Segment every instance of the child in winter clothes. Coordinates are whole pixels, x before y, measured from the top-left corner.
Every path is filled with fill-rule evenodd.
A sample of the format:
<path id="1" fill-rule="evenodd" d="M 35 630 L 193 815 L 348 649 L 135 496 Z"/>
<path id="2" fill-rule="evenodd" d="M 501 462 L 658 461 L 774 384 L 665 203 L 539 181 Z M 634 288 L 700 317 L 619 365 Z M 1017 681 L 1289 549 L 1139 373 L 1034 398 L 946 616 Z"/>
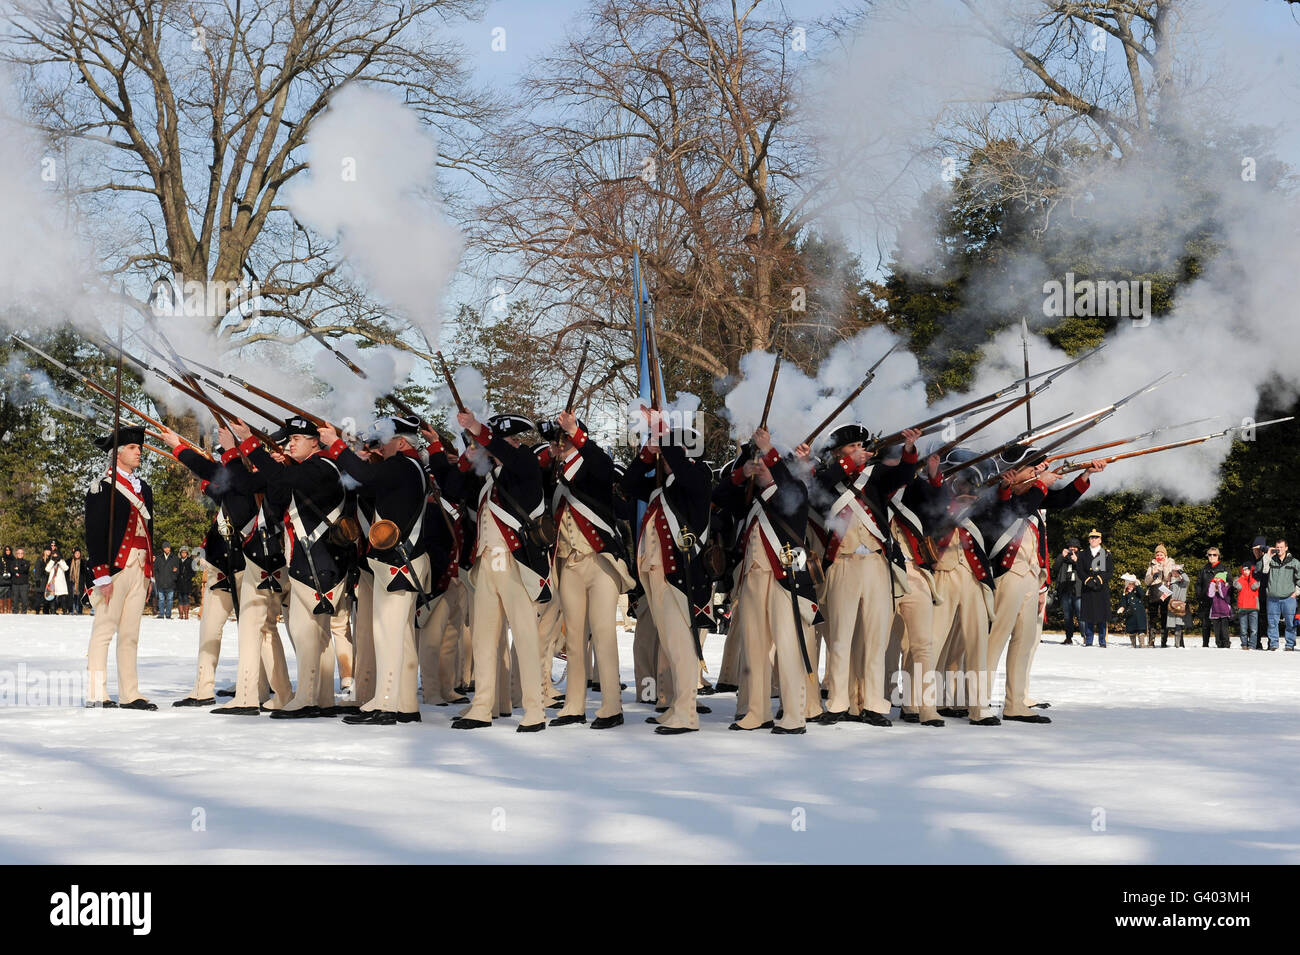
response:
<path id="1" fill-rule="evenodd" d="M 1241 645 L 1244 650 L 1256 649 L 1258 645 L 1258 614 L 1260 581 L 1253 575 L 1253 568 L 1248 565 L 1241 567 L 1241 572 L 1232 584 L 1237 596 L 1237 612 Z"/>
<path id="2" fill-rule="evenodd" d="M 1138 588 L 1139 581 L 1135 575 L 1125 573 L 1121 578 L 1125 583 L 1125 588 L 1121 597 L 1119 612 L 1133 648 L 1141 646 L 1146 634 L 1147 626 L 1145 593 Z"/>

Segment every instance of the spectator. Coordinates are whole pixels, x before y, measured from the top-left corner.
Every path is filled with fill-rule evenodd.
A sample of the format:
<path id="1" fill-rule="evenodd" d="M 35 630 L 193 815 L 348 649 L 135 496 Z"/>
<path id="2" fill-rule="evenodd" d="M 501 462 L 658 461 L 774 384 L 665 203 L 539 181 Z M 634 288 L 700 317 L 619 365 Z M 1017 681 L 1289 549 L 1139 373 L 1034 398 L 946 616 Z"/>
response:
<path id="1" fill-rule="evenodd" d="M 1147 628 L 1146 602 L 1144 593 L 1139 586 L 1140 582 L 1135 575 L 1127 573 L 1120 578 L 1125 582 L 1125 588 L 1121 597 L 1119 613 L 1134 649 L 1140 647 Z"/>
<path id="2" fill-rule="evenodd" d="M 12 570 L 14 558 L 12 548 L 6 544 L 0 556 L 0 613 L 12 613 Z"/>
<path id="3" fill-rule="evenodd" d="M 1212 623 L 1212 599 L 1209 593 L 1209 584 L 1213 577 L 1222 572 L 1226 581 L 1227 567 L 1220 561 L 1220 549 L 1216 546 L 1210 546 L 1206 553 L 1207 562 L 1198 572 L 1195 598 L 1196 610 L 1202 626 L 1203 646 L 1209 646 Z"/>
<path id="4" fill-rule="evenodd" d="M 1207 597 L 1209 601 L 1209 620 L 1217 649 L 1230 647 L 1229 630 L 1229 622 L 1233 615 L 1233 610 L 1231 596 L 1233 591 L 1228 579 L 1228 572 L 1225 565 L 1220 565 L 1220 569 L 1211 577 L 1207 587 Z M 1203 646 L 1209 647 L 1209 640 L 1207 635 L 1203 640 Z"/>
<path id="5" fill-rule="evenodd" d="M 1154 556 L 1145 573 L 1144 582 L 1146 590 L 1148 626 L 1147 647 L 1155 647 L 1155 633 L 1157 626 L 1160 631 L 1161 647 L 1167 647 L 1167 603 L 1170 587 L 1174 574 L 1175 563 L 1168 556 L 1166 548 L 1162 543 L 1155 547 Z"/>
<path id="6" fill-rule="evenodd" d="M 1052 576 L 1056 583 L 1057 596 L 1064 618 L 1064 644 L 1072 644 L 1075 629 L 1079 614 L 1082 589 L 1082 578 L 1078 567 L 1080 543 L 1077 538 L 1071 538 L 1052 568 Z"/>
<path id="7" fill-rule="evenodd" d="M 50 613 L 51 600 L 47 600 L 49 579 L 48 565 L 51 551 L 46 547 L 39 560 L 31 566 L 31 585 L 30 598 L 33 612 L 39 614 L 46 614 Z"/>
<path id="8" fill-rule="evenodd" d="M 1260 582 L 1254 575 L 1252 565 L 1243 565 L 1240 573 L 1233 583 L 1237 596 L 1237 611 L 1242 650 L 1259 649 L 1258 628 L 1260 589 Z"/>
<path id="9" fill-rule="evenodd" d="M 28 607 L 30 580 L 30 563 L 25 557 L 25 548 L 17 547 L 12 566 L 12 612 L 23 614 L 28 613 Z"/>
<path id="10" fill-rule="evenodd" d="M 1300 561 L 1289 553 L 1286 539 L 1280 538 L 1266 551 L 1263 561 L 1263 569 L 1268 575 L 1267 589 L 1268 599 L 1267 619 L 1268 625 L 1269 650 L 1277 650 L 1279 637 L 1278 630 L 1279 617 L 1285 624 L 1286 651 L 1294 651 L 1296 640 L 1296 598 L 1300 591 Z"/>
<path id="11" fill-rule="evenodd" d="M 48 607 L 47 613 L 62 613 L 68 609 L 66 599 L 69 592 L 67 573 L 69 567 L 57 550 L 47 551 L 48 556 L 45 564 L 46 588 L 46 603 Z"/>
<path id="12" fill-rule="evenodd" d="M 1260 584 L 1259 599 L 1258 629 L 1260 636 L 1257 643 L 1259 649 L 1264 650 L 1268 649 L 1267 633 L 1268 617 L 1267 613 L 1268 595 L 1268 574 L 1264 567 L 1264 557 L 1268 547 L 1266 536 L 1261 535 L 1256 537 L 1252 545 L 1253 569 L 1253 575 Z"/>
<path id="13" fill-rule="evenodd" d="M 1083 579 L 1080 612 L 1085 646 L 1092 646 L 1094 632 L 1098 638 L 1098 646 L 1106 647 L 1106 628 L 1110 616 L 1109 597 L 1109 582 L 1113 569 L 1110 555 L 1102 546 L 1102 534 L 1095 528 L 1088 533 L 1088 549 L 1082 553 Z"/>
<path id="14" fill-rule="evenodd" d="M 1174 629 L 1175 648 L 1184 648 L 1184 631 L 1188 614 L 1187 595 L 1190 583 L 1190 579 L 1181 564 L 1172 564 L 1170 581 L 1168 587 L 1170 591 L 1167 601 L 1167 613 L 1166 626 Z M 1162 637 L 1162 647 L 1166 645 Z"/>
<path id="15" fill-rule="evenodd" d="M 161 553 L 155 559 L 153 573 L 154 585 L 157 597 L 158 616 L 171 620 L 176 583 L 180 573 L 180 561 L 178 556 L 172 553 L 170 545 L 164 544 Z"/>
<path id="16" fill-rule="evenodd" d="M 89 568 L 81 550 L 77 548 L 68 564 L 68 575 L 70 594 L 70 608 L 72 612 L 78 615 L 82 614 L 84 607 L 82 599 L 93 584 L 89 574 Z"/>
<path id="17" fill-rule="evenodd" d="M 182 547 L 179 556 L 179 564 L 180 568 L 176 585 L 176 597 L 179 619 L 188 619 L 190 607 L 193 599 L 193 581 L 195 570 L 194 560 L 190 557 L 188 547 Z"/>

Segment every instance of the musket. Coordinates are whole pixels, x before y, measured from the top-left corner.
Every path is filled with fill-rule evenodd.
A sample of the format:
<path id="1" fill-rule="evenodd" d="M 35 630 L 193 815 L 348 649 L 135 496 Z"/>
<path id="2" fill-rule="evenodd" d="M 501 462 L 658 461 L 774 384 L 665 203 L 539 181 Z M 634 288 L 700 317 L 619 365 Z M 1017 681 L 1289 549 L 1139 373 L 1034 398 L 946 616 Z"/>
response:
<path id="1" fill-rule="evenodd" d="M 578 366 L 571 387 L 565 407 L 565 411 L 572 413 L 581 379 L 582 374 L 587 360 L 589 345 L 589 340 L 584 340 L 581 354 Z"/>
<path id="2" fill-rule="evenodd" d="M 247 398 L 227 389 L 218 382 L 204 375 L 188 371 L 188 365 L 195 365 L 206 370 L 212 370 L 197 362 L 176 356 L 187 369 L 182 369 L 173 362 L 169 361 L 178 371 L 184 371 L 184 377 L 191 382 L 202 382 L 223 396 L 245 407 L 278 427 L 282 421 L 281 417 L 251 402 Z M 142 339 L 145 347 L 161 360 L 168 361 L 168 359 L 146 340 Z"/>
<path id="3" fill-rule="evenodd" d="M 956 470 L 988 459 L 1023 441 L 1032 444 L 1048 434 L 1058 432 L 1079 422 L 1083 423 L 1055 441 L 1038 450 L 1035 454 L 1014 467 L 1020 468 L 1041 463 L 1052 450 L 1069 441 L 1111 416 L 1131 400 L 1163 384 L 1173 373 L 1166 373 L 1150 383 L 1111 404 L 1058 427 L 1026 437 L 1010 441 L 951 470 Z M 984 483 L 989 486 L 1002 478 L 1004 471 L 990 477 Z"/>
<path id="4" fill-rule="evenodd" d="M 1209 416 L 1178 424 L 1159 427 L 1143 433 L 1074 450 L 1051 455 L 1044 459 L 1044 463 L 1052 463 L 1058 460 L 1073 458 L 1086 454 L 1144 440 L 1169 430 L 1174 430 L 1209 421 L 1222 416 Z"/>
<path id="5" fill-rule="evenodd" d="M 1055 374 L 1065 370 L 1099 351 L 1106 344 L 1104 343 L 1079 358 L 1058 366 L 1018 379 L 995 391 L 957 406 L 911 426 L 908 430 L 919 430 L 924 435 L 943 430 L 949 421 L 959 421 L 964 420 L 983 406 L 996 402 L 1034 379 Z M 873 450 L 877 451 L 898 443 L 904 439 L 901 430 L 877 439 L 873 443 Z M 1022 399 L 1007 399 L 1011 403 Z"/>
<path id="6" fill-rule="evenodd" d="M 64 413 L 88 423 L 103 431 L 111 433 L 112 427 L 106 423 L 98 420 L 93 417 L 48 399 L 45 400 L 51 409 Z M 172 453 L 145 442 L 142 447 L 147 450 L 169 459 L 174 463 L 178 463 Z M 155 437 L 162 438 L 158 433 L 146 429 L 146 434 Z"/>
<path id="7" fill-rule="evenodd" d="M 885 360 L 900 346 L 901 342 L 896 341 L 869 369 L 861 382 L 808 436 L 803 443 L 811 446 L 819 434 L 827 427 L 861 394 L 874 378 L 876 371 Z"/>
<path id="8" fill-rule="evenodd" d="M 441 371 L 450 391 L 452 398 L 460 412 L 465 412 L 467 409 L 463 401 L 460 396 L 452 376 L 447 366 L 441 351 L 437 351 L 436 354 L 440 367 Z"/>
<path id="9" fill-rule="evenodd" d="M 782 360 L 782 355 L 779 348 L 775 353 L 773 366 L 769 381 L 759 429 L 766 429 L 771 406 Z M 755 486 L 755 479 L 752 475 L 748 480 L 746 489 L 745 508 L 747 513 L 752 502 Z"/>
<path id="10" fill-rule="evenodd" d="M 105 553 L 111 570 L 114 562 L 114 547 L 115 509 L 119 453 L 119 439 L 121 419 L 121 398 L 123 367 L 120 355 L 116 364 L 115 376 L 114 403 L 114 415 L 111 436 L 112 445 L 111 454 L 111 464 L 108 475 L 109 481 L 109 510 L 107 526 L 107 540 Z M 123 318 L 119 310 L 118 333 L 118 343 L 120 347 L 123 335 Z M 130 527 L 130 517 L 126 525 Z"/>
<path id="11" fill-rule="evenodd" d="M 1022 340 L 1023 368 L 1026 379 L 1030 377 L 1030 372 L 1027 319 L 1022 314 Z M 1032 430 L 1033 428 L 1030 402 L 1027 400 L 1025 404 L 1026 418 L 1026 430 Z M 1025 389 L 1027 397 L 1029 392 L 1029 386 L 1026 381 Z"/>
<path id="12" fill-rule="evenodd" d="M 327 421 L 295 404 L 268 392 L 248 382 L 239 376 L 212 368 L 192 359 L 185 359 L 188 363 L 196 365 L 237 385 L 252 394 L 278 405 L 294 415 L 307 419 L 318 427 L 330 426 Z M 273 416 L 270 420 L 277 420 Z"/>
<path id="13" fill-rule="evenodd" d="M 120 408 L 124 408 L 141 420 L 157 428 L 167 428 L 164 424 L 140 411 L 111 390 L 101 385 L 82 373 L 60 361 L 37 347 L 22 339 L 15 333 L 10 337 L 18 343 L 43 358 L 54 366 L 69 374 L 85 386 L 116 403 Z"/>
<path id="14" fill-rule="evenodd" d="M 226 427 L 225 418 L 239 420 L 237 415 L 234 415 L 211 400 L 201 392 L 180 381 L 173 376 L 117 348 L 119 357 L 123 357 L 145 370 L 149 371 L 176 390 L 194 399 L 209 409 L 217 419 L 219 425 Z M 245 423 L 251 433 L 263 444 L 269 448 L 280 450 L 280 446 L 266 432 Z M 104 343 L 97 342 L 102 348 Z M 320 423 L 315 422 L 319 428 Z"/>
<path id="15" fill-rule="evenodd" d="M 1108 464 L 1123 460 L 1172 449 L 1194 445 L 1225 436 L 1234 432 L 1244 430 L 1248 427 L 1256 428 L 1294 420 L 1294 416 L 1281 417 L 1249 426 L 1235 426 L 1216 432 L 1179 441 L 1110 456 L 1099 460 Z M 1057 470 L 1057 473 L 1066 474 L 1085 469 L 1090 466 L 1091 462 L 1070 463 Z"/>
<path id="16" fill-rule="evenodd" d="M 983 462 L 1023 442 L 1032 442 L 1041 438 L 1044 433 L 1052 433 L 1060 423 L 1072 413 L 1071 412 L 1059 418 L 1049 422 L 1037 431 L 1023 431 L 989 451 L 967 461 L 950 467 L 941 472 L 942 477 L 946 478 L 963 469 Z"/>
<path id="17" fill-rule="evenodd" d="M 935 452 L 941 457 L 954 448 L 959 446 L 972 436 L 1016 408 L 1026 404 L 1035 396 L 1048 388 L 1059 377 L 1101 349 L 1101 345 L 1080 357 L 1049 372 L 1041 383 L 988 417 L 979 422 L 944 445 Z M 960 466 L 966 467 L 992 456 L 984 454 Z M 951 472 L 960 468 L 951 468 L 944 474 L 945 478 Z M 1028 436 L 1022 432 L 1021 439 Z M 1034 436 L 1041 439 L 1041 433 Z"/>

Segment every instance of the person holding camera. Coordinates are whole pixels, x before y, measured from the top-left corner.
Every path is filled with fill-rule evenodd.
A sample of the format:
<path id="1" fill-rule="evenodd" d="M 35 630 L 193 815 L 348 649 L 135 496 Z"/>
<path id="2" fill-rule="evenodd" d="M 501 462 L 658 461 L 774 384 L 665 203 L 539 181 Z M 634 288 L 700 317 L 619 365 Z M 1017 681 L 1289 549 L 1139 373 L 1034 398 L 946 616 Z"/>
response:
<path id="1" fill-rule="evenodd" d="M 1278 623 L 1280 617 L 1285 625 L 1285 650 L 1294 652 L 1296 641 L 1296 626 L 1295 619 L 1297 598 L 1300 594 L 1300 560 L 1290 553 L 1285 538 L 1278 538 L 1273 547 L 1268 548 L 1262 562 L 1263 569 L 1268 575 L 1268 604 L 1267 611 L 1269 650 L 1276 650 L 1278 646 Z"/>
<path id="2" fill-rule="evenodd" d="M 1071 537 L 1052 568 L 1052 578 L 1056 581 L 1057 595 L 1063 616 L 1065 637 L 1063 644 L 1072 644 L 1075 628 L 1078 623 L 1083 580 L 1079 566 L 1080 540 Z"/>

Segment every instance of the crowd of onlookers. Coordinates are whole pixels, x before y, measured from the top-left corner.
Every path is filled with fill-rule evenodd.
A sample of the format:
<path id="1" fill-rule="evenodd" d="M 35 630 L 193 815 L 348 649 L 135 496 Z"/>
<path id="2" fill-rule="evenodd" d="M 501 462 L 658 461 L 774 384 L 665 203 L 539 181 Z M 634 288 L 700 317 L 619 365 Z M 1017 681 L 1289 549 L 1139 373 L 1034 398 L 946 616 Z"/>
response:
<path id="1" fill-rule="evenodd" d="M 93 613 L 87 595 L 93 584 L 93 571 L 80 548 L 74 548 L 70 554 L 64 554 L 58 540 L 53 540 L 39 552 L 21 547 L 4 546 L 0 554 L 0 613 L 70 614 Z M 155 616 L 171 619 L 174 614 L 182 619 L 188 618 L 196 589 L 195 577 L 199 572 L 198 561 L 185 546 L 176 554 L 165 544 L 154 557 L 149 605 Z"/>
<path id="2" fill-rule="evenodd" d="M 1065 643 L 1072 643 L 1077 623 L 1085 645 L 1106 646 L 1107 623 L 1129 637 L 1131 647 L 1162 647 L 1184 647 L 1186 634 L 1199 626 L 1203 647 L 1229 648 L 1234 629 L 1243 650 L 1295 650 L 1298 624 L 1297 599 L 1300 595 L 1300 559 L 1290 552 L 1285 538 L 1269 543 L 1262 535 L 1253 542 L 1250 559 L 1230 566 L 1217 546 L 1207 548 L 1206 563 L 1193 574 L 1171 557 L 1163 543 L 1156 546 L 1151 561 L 1141 573 L 1121 573 L 1124 586 L 1118 608 L 1111 613 L 1109 587 L 1112 569 L 1109 555 L 1100 545 L 1100 533 L 1092 531 L 1087 549 L 1072 538 L 1053 565 L 1052 576 L 1065 627 Z"/>

